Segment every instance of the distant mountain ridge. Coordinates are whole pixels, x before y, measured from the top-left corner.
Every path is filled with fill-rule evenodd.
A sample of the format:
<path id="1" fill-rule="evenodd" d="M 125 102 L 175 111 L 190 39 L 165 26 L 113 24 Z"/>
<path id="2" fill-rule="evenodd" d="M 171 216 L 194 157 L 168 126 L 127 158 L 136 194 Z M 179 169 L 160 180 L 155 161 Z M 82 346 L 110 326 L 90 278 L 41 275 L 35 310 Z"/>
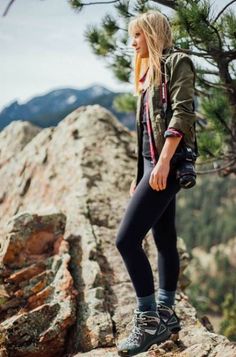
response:
<path id="1" fill-rule="evenodd" d="M 5 107 L 3 109 L 0 113 L 0 130 L 9 124 L 12 120 L 25 120 L 43 128 L 51 126 L 55 126 L 67 115 L 77 108 L 83 105 L 88 105 L 99 104 L 109 110 L 126 126 L 133 131 L 135 122 L 133 114 L 118 112 L 112 106 L 113 101 L 116 96 L 122 94 L 121 92 L 116 93 L 102 86 L 95 85 L 84 89 L 79 89 L 65 88 L 53 90 L 45 94 L 38 96 L 36 96 L 23 104 L 19 104 L 17 100 Z"/>

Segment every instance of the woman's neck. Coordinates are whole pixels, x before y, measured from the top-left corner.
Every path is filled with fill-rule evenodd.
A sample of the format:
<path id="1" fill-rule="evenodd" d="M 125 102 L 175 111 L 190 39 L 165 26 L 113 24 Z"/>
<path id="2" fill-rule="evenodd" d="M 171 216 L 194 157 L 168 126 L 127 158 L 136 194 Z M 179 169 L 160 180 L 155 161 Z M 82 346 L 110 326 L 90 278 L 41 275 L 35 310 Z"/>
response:
<path id="1" fill-rule="evenodd" d="M 143 75 L 139 81 L 142 89 L 143 90 L 147 89 L 148 85 L 149 85 L 148 80 L 149 82 L 148 73 L 149 67 L 148 67 Z"/>

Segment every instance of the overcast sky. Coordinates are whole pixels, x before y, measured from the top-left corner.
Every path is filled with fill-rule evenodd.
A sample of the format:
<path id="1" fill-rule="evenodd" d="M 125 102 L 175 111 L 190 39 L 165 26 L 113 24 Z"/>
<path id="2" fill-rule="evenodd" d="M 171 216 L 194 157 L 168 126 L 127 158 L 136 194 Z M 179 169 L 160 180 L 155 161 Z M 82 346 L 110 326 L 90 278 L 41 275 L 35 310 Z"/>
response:
<path id="1" fill-rule="evenodd" d="M 67 0 L 16 0 L 6 17 L 1 16 L 10 0 L 0 0 L 0 7 L 0 87 L 0 110 L 7 104 L 17 99 L 21 104 L 36 95 L 40 95 L 54 89 L 69 87 L 81 89 L 94 83 L 103 85 L 114 90 L 128 90 L 127 84 L 121 84 L 106 67 L 104 60 L 97 57 L 92 53 L 88 44 L 84 40 L 84 33 L 86 26 L 90 23 L 99 24 L 105 12 L 112 12 L 114 5 L 97 5 L 85 7 L 83 12 L 77 14 L 70 6 Z"/>
<path id="2" fill-rule="evenodd" d="M 55 89 L 68 87 L 82 89 L 94 84 L 99 84 L 116 91 L 123 90 L 131 90 L 132 86 L 118 81 L 106 66 L 105 61 L 95 56 L 84 38 L 84 32 L 88 24 L 100 24 L 105 13 L 115 13 L 113 4 L 88 6 L 80 13 L 76 13 L 70 6 L 67 0 L 16 0 L 6 17 L 1 17 L 10 0 L 0 0 L 0 109 L 17 99 L 20 104 L 37 95 L 41 95 Z M 229 0 L 215 0 L 220 9 Z"/>

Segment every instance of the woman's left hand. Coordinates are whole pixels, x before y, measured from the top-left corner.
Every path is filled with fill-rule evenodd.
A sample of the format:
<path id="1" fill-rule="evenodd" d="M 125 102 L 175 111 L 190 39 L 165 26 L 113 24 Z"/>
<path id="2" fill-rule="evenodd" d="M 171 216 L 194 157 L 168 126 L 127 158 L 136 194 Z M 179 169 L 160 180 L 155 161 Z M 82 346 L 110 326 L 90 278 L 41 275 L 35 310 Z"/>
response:
<path id="1" fill-rule="evenodd" d="M 149 183 L 151 187 L 155 190 L 160 191 L 158 190 L 163 190 L 166 188 L 168 173 L 169 175 L 170 165 L 169 160 L 165 160 L 161 161 L 159 159 L 157 163 L 155 166 L 150 175 Z"/>

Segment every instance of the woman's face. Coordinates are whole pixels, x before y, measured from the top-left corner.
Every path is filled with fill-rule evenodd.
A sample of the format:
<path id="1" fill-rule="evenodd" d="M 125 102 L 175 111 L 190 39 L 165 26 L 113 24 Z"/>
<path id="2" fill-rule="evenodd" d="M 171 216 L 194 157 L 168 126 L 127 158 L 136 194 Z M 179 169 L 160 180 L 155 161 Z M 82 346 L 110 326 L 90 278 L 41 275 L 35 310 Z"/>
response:
<path id="1" fill-rule="evenodd" d="M 149 56 L 149 54 L 148 49 L 145 37 L 143 31 L 138 29 L 135 29 L 134 35 L 132 37 L 132 46 L 142 59 L 143 58 L 148 58 Z"/>

